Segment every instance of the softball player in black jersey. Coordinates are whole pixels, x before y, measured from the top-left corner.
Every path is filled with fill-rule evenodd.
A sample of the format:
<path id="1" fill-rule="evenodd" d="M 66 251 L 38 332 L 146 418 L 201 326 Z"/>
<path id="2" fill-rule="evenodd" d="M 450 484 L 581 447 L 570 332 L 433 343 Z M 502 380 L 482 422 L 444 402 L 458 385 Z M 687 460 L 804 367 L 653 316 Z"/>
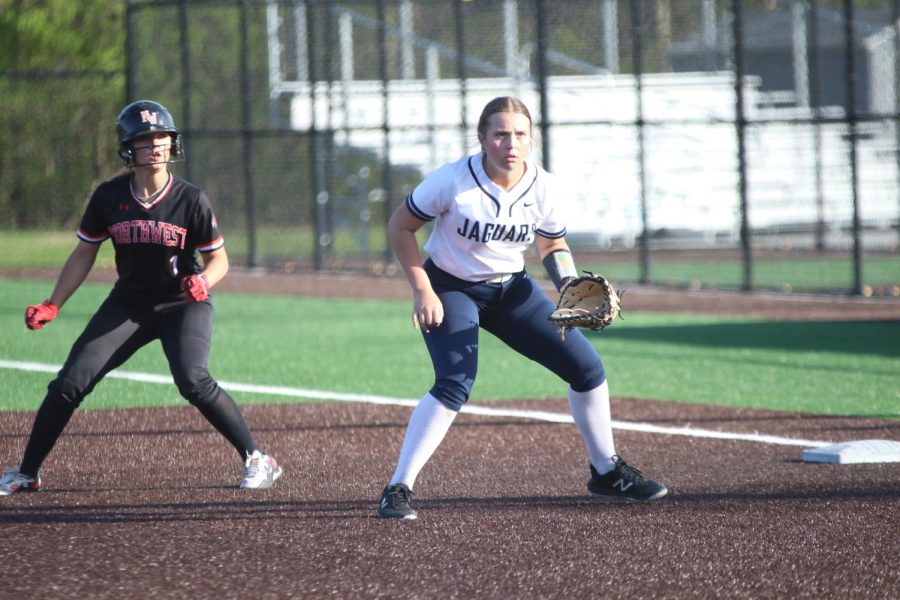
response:
<path id="1" fill-rule="evenodd" d="M 444 166 L 424 179 L 393 214 L 387 227 L 391 244 L 414 292 L 413 324 L 422 331 L 435 371 L 435 384 L 422 398 L 411 415 L 395 471 L 382 494 L 378 514 L 384 518 L 416 519 L 416 512 L 411 506 L 412 488 L 418 474 L 443 439 L 455 417 L 469 397 L 477 370 L 479 329 L 487 330 L 513 349 L 549 369 L 569 385 L 568 396 L 573 418 L 590 456 L 589 490 L 593 495 L 634 500 L 655 500 L 667 494 L 666 487 L 645 477 L 615 454 L 605 370 L 592 344 L 576 329 L 561 340 L 556 326 L 547 320 L 555 305 L 524 269 L 524 251 L 535 242 L 545 267 L 558 288 L 577 274 L 565 237 L 566 228 L 561 193 L 553 177 L 530 159 L 532 124 L 528 108 L 516 98 L 499 97 L 486 104 L 477 126 L 481 152 Z M 430 256 L 423 265 L 415 233 L 429 221 L 435 226 L 424 248 Z"/>
<path id="2" fill-rule="evenodd" d="M 48 392 L 38 410 L 20 467 L 7 469 L 0 482 L 0 495 L 41 488 L 40 469 L 77 407 L 107 373 L 123 364 L 140 348 L 158 338 L 179 391 L 237 449 L 245 469 L 240 488 L 267 488 L 279 478 L 283 469 L 258 447 L 238 406 L 207 372 L 213 316 L 209 289 L 224 277 L 228 269 L 228 259 L 211 204 L 204 191 L 170 172 L 167 163 L 184 158 L 181 139 L 171 114 L 158 103 L 144 100 L 128 104 L 118 116 L 119 153 L 129 171 L 100 185 L 93 193 L 78 230 L 79 243 L 66 262 L 49 299 L 26 310 L 26 327 L 36 330 L 51 322 L 90 272 L 102 241 L 113 240 L 118 278 L 112 290 L 74 344 L 58 376 L 48 385 Z"/>

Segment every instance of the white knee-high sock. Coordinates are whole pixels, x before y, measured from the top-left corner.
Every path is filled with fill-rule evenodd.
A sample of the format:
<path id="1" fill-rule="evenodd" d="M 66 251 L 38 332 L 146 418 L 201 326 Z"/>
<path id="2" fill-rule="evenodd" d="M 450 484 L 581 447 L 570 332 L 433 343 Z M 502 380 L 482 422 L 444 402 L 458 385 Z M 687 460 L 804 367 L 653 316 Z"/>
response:
<path id="1" fill-rule="evenodd" d="M 448 408 L 430 394 L 426 393 L 413 411 L 408 424 L 397 465 L 396 470 L 389 483 L 393 484 L 402 483 L 412 488 L 419 473 L 444 438 L 451 424 L 458 413 Z"/>
<path id="2" fill-rule="evenodd" d="M 601 474 L 610 471 L 614 466 L 612 456 L 616 454 L 611 424 L 611 418 L 608 385 L 605 380 L 600 386 L 585 392 L 576 392 L 570 388 L 568 394 L 570 408 L 576 425 L 582 436 L 592 463 L 596 470 Z"/>

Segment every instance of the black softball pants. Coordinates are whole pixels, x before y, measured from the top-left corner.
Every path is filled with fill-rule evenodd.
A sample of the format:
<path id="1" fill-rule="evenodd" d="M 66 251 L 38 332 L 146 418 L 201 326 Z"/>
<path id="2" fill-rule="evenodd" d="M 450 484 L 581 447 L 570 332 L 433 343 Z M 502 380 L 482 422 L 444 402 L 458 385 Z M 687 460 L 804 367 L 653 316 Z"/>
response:
<path id="1" fill-rule="evenodd" d="M 212 402 L 218 393 L 218 385 L 207 370 L 211 341 L 213 308 L 210 302 L 188 303 L 170 312 L 155 313 L 151 310 L 134 308 L 111 295 L 105 300 L 76 341 L 56 380 L 50 383 L 49 390 L 77 407 L 106 374 L 122 365 L 141 348 L 156 339 L 160 341 L 176 385 L 182 396 L 194 405 Z"/>
<path id="2" fill-rule="evenodd" d="M 173 310 L 159 313 L 134 307 L 110 295 L 99 308 L 73 346 L 58 376 L 48 386 L 48 392 L 37 414 L 21 467 L 22 472 L 35 476 L 75 410 L 106 374 L 122 365 L 142 347 L 155 340 L 160 341 L 175 383 L 181 395 L 197 408 L 218 431 L 224 435 L 243 457 L 258 447 L 237 405 L 209 374 L 208 369 L 214 306 L 209 302 L 188 303 Z"/>

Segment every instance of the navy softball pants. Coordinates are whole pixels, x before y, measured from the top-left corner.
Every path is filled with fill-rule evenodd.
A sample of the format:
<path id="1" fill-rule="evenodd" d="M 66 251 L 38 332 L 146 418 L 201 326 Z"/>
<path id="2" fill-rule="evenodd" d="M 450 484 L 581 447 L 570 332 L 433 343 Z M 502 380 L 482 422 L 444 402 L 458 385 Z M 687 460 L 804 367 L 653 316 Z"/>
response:
<path id="1" fill-rule="evenodd" d="M 433 288 L 443 304 L 444 319 L 441 325 L 423 334 L 435 371 L 435 384 L 429 392 L 447 407 L 458 411 L 468 399 L 477 374 L 479 328 L 490 332 L 514 350 L 552 371 L 576 391 L 587 391 L 601 385 L 606 379 L 600 356 L 579 330 L 567 331 L 564 341 L 560 340 L 558 328 L 548 321 L 548 316 L 555 308 L 555 304 L 524 270 L 503 283 L 474 283 L 459 279 L 441 270 L 428 259 L 424 266 Z"/>

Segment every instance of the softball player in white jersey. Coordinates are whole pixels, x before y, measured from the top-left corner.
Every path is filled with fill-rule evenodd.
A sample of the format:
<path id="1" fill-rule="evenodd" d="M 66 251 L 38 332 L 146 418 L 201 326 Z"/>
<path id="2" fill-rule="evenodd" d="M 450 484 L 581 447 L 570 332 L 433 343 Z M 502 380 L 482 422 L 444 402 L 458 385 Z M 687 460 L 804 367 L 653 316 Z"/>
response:
<path id="1" fill-rule="evenodd" d="M 587 487 L 593 495 L 639 500 L 661 499 L 667 492 L 666 487 L 647 478 L 616 455 L 611 426 L 608 385 L 600 357 L 580 331 L 572 331 L 561 341 L 557 327 L 547 320 L 556 305 L 529 276 L 524 266 L 524 251 L 536 242 L 543 264 L 558 288 L 577 274 L 565 237 L 566 229 L 561 196 L 554 178 L 529 158 L 532 145 L 532 121 L 527 107 L 517 98 L 499 97 L 486 104 L 477 127 L 481 152 L 443 166 L 425 178 L 393 214 L 387 227 L 391 244 L 414 292 L 413 325 L 421 329 L 435 369 L 435 383 L 412 412 L 395 472 L 383 492 L 378 514 L 385 518 L 416 519 L 416 511 L 409 505 L 416 477 L 445 436 L 455 416 L 468 399 L 476 375 L 479 329 L 485 329 L 521 354 L 541 364 L 567 382 L 570 409 L 589 453 L 591 477 Z M 430 257 L 423 264 L 415 233 L 429 221 L 435 224 L 424 248 Z"/>

